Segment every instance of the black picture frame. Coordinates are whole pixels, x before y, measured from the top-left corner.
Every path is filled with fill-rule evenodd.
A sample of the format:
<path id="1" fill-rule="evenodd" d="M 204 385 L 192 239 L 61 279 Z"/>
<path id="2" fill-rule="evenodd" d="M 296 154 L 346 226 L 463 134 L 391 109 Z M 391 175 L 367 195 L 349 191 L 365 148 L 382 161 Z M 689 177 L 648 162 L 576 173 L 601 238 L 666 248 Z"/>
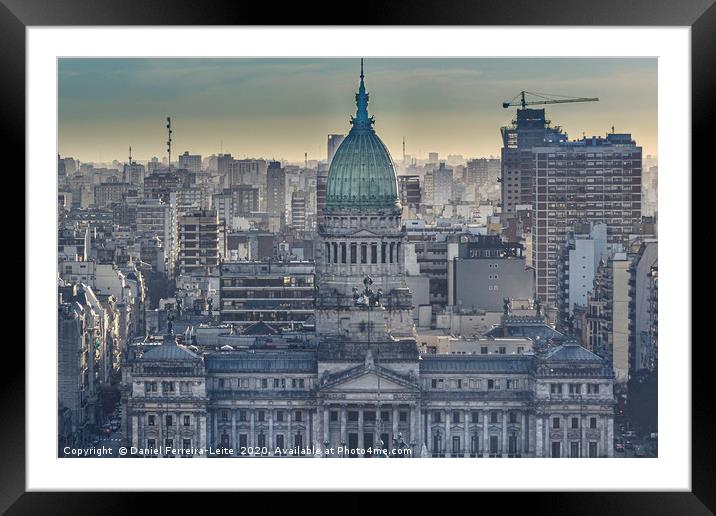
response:
<path id="1" fill-rule="evenodd" d="M 204 6 L 192 0 L 125 0 L 120 2 L 105 0 L 3 0 L 0 4 L 0 25 L 3 104 L 6 152 L 19 159 L 17 170 L 25 170 L 25 28 L 29 26 L 186 25 L 289 25 L 297 24 L 354 25 L 421 25 L 690 26 L 692 36 L 692 146 L 693 168 L 704 172 L 704 178 L 713 167 L 712 144 L 716 100 L 716 7 L 713 0 L 664 1 L 642 0 L 573 0 L 569 2 L 517 0 L 463 1 L 418 0 L 384 3 L 368 1 L 341 6 L 335 2 L 291 3 L 284 4 L 214 1 Z M 510 510 L 523 503 L 527 509 L 538 512 L 596 514 L 710 514 L 716 509 L 714 471 L 715 467 L 713 425 L 714 405 L 707 379 L 713 367 L 713 346 L 706 341 L 692 348 L 692 492 L 588 493 L 534 493 L 522 495 L 510 494 Z M 25 355 L 23 347 L 8 338 L 4 347 L 5 366 L 2 377 L 2 403 L 0 508 L 8 514 L 106 514 L 137 512 L 146 502 L 147 495 L 120 493 L 25 493 Z M 185 506 L 188 497 L 175 494 L 165 497 L 164 512 L 171 512 L 170 506 Z M 684 340 L 673 345 L 691 346 L 692 329 L 688 327 L 683 330 Z M 415 496 L 400 498 L 401 503 L 415 502 Z M 479 505 L 486 509 L 490 501 L 482 498 Z M 348 498 L 343 501 L 343 508 L 351 506 Z"/>

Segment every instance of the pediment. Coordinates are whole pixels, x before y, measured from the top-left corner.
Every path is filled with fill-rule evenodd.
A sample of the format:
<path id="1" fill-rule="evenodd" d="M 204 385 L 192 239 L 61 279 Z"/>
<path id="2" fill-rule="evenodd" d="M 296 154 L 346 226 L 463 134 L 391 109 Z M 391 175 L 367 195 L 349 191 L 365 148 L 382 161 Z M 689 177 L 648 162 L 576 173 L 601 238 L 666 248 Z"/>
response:
<path id="1" fill-rule="evenodd" d="M 418 388 L 417 384 L 396 375 L 391 374 L 378 368 L 361 368 L 346 374 L 341 374 L 329 379 L 320 389 L 325 390 L 348 392 L 350 391 L 361 392 L 398 392 L 415 392 Z"/>
<path id="2" fill-rule="evenodd" d="M 352 237 L 372 237 L 379 238 L 382 236 L 366 229 L 361 229 L 351 234 Z"/>

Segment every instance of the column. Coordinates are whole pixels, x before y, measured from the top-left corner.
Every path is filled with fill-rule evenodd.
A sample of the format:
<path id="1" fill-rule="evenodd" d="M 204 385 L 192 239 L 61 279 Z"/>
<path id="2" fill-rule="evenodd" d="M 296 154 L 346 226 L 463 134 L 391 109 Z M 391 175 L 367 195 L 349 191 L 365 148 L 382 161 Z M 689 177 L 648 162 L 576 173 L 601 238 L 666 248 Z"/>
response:
<path id="1" fill-rule="evenodd" d="M 536 437 L 537 419 L 535 413 L 529 412 L 526 417 L 527 421 L 528 447 L 528 452 L 531 456 L 535 456 L 536 444 Z"/>
<path id="2" fill-rule="evenodd" d="M 543 427 L 544 421 L 542 416 L 536 417 L 536 421 L 535 436 L 536 434 L 535 443 L 535 457 L 541 458 L 545 456 L 543 446 L 544 442 L 543 433 Z"/>
<path id="3" fill-rule="evenodd" d="M 212 412 L 213 428 L 213 435 L 211 441 L 215 447 L 219 445 L 218 422 L 219 412 L 217 409 Z"/>
<path id="4" fill-rule="evenodd" d="M 201 415 L 199 418 L 199 449 L 206 449 L 206 436 L 207 432 L 206 425 L 206 415 Z"/>
<path id="5" fill-rule="evenodd" d="M 398 405 L 393 405 L 392 416 L 392 438 L 396 440 L 399 433 L 399 409 Z M 391 448 L 393 443 L 385 443 L 386 448 Z M 404 436 L 404 440 L 406 440 L 406 445 L 410 443 L 407 436 Z"/>
<path id="6" fill-rule="evenodd" d="M 363 418 L 363 411 L 362 407 L 359 407 L 358 412 L 358 448 L 361 449 L 364 447 L 364 441 Z M 359 456 L 363 456 L 360 453 Z"/>
<path id="7" fill-rule="evenodd" d="M 232 447 L 234 451 L 234 455 L 239 455 L 239 445 L 237 437 L 236 414 L 236 410 L 232 408 L 231 413 L 232 420 L 231 418 L 232 425 L 231 429 L 232 435 L 231 447 Z"/>
<path id="8" fill-rule="evenodd" d="M 286 448 L 289 449 L 294 447 L 294 441 L 292 433 L 292 413 L 291 406 L 289 406 L 286 411 L 287 413 L 287 425 L 288 429 L 287 434 L 285 438 Z"/>
<path id="9" fill-rule="evenodd" d="M 503 410 L 502 417 L 502 447 L 501 445 L 502 451 L 502 457 L 506 457 L 508 453 L 507 432 L 507 423 L 509 415 L 507 410 Z"/>
<path id="10" fill-rule="evenodd" d="M 415 442 L 416 443 L 414 452 L 417 457 L 422 449 L 422 441 L 418 437 L 416 433 L 416 428 L 419 424 L 416 424 L 418 416 L 418 412 L 415 405 L 411 404 L 409 408 L 409 418 L 410 428 L 409 443 Z"/>
<path id="11" fill-rule="evenodd" d="M 581 414 L 580 421 L 580 457 L 588 457 L 588 446 L 586 442 L 586 426 L 587 416 Z"/>
<path id="12" fill-rule="evenodd" d="M 348 446 L 347 433 L 346 429 L 347 423 L 347 411 L 346 407 L 343 403 L 340 408 L 340 438 L 346 447 Z"/>
<path id="13" fill-rule="evenodd" d="M 523 410 L 521 413 L 521 425 L 520 429 L 521 433 L 520 446 L 521 449 L 519 450 L 522 457 L 524 457 L 528 454 L 529 448 L 529 435 L 526 424 L 527 420 L 526 414 Z"/>
<path id="14" fill-rule="evenodd" d="M 563 435 L 562 444 L 562 449 L 559 457 L 569 457 L 570 446 L 568 439 L 568 428 L 570 421 L 569 415 L 565 415 L 560 417 L 560 423 L 562 430 L 562 437 Z"/>
<path id="15" fill-rule="evenodd" d="M 330 425 L 329 414 L 329 407 L 324 405 L 323 408 L 323 443 L 330 442 L 330 428 L 329 423 Z M 329 446 L 330 448 L 330 443 Z"/>
<path id="16" fill-rule="evenodd" d="M 607 416 L 607 446 L 606 451 L 609 458 L 613 457 L 614 453 L 613 438 L 613 416 Z"/>
<path id="17" fill-rule="evenodd" d="M 268 412 L 268 422 L 269 430 L 267 446 L 268 450 L 268 454 L 271 456 L 274 454 L 273 451 L 275 447 L 274 442 L 273 419 L 273 411 L 274 413 L 273 407 L 270 407 L 267 412 Z"/>
<path id="18" fill-rule="evenodd" d="M 483 410 L 483 457 L 489 457 L 489 434 L 488 430 L 489 420 L 489 410 Z"/>
<path id="19" fill-rule="evenodd" d="M 443 448 L 445 452 L 445 457 L 451 457 L 452 455 L 451 451 L 452 451 L 451 445 L 448 441 L 450 440 L 450 421 L 451 411 L 448 409 L 444 410 L 445 416 L 445 436 L 443 442 L 444 443 Z"/>
<path id="20" fill-rule="evenodd" d="M 463 452 L 463 456 L 469 456 L 470 450 L 470 437 L 469 432 L 470 410 L 468 409 L 463 410 L 464 418 L 464 430 L 463 447 L 462 445 Z"/>
<path id="21" fill-rule="evenodd" d="M 248 442 L 249 447 L 256 447 L 255 430 L 255 409 L 252 407 L 250 410 L 250 430 Z"/>
<path id="22" fill-rule="evenodd" d="M 145 443 L 140 443 L 138 433 L 138 416 L 133 414 L 132 419 L 132 442 L 133 446 L 138 447 L 144 447 Z M 157 444 L 158 447 L 162 446 L 161 442 Z"/>

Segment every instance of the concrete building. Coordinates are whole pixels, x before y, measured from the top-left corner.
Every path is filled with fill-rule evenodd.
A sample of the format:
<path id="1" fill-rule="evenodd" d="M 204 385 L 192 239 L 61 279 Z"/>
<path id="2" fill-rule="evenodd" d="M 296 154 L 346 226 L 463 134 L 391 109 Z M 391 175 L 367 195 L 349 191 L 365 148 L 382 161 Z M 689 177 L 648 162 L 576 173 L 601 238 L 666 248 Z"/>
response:
<path id="1" fill-rule="evenodd" d="M 610 133 L 604 138 L 593 137 L 559 144 L 532 148 L 536 165 L 536 179 L 533 227 L 533 262 L 536 272 L 537 295 L 543 302 L 555 303 L 557 299 L 557 264 L 560 245 L 577 222 L 607 223 L 607 244 L 621 243 L 626 247 L 631 228 L 641 220 L 641 149 L 629 134 Z"/>
<path id="2" fill-rule="evenodd" d="M 178 223 L 178 238 L 179 246 L 177 262 L 177 269 L 182 273 L 189 273 L 198 269 L 211 269 L 219 266 L 221 257 L 220 230 L 217 213 L 213 210 L 200 210 L 180 217 Z"/>
<path id="3" fill-rule="evenodd" d="M 642 243 L 631 264 L 629 285 L 630 285 L 630 369 L 632 373 L 647 370 L 654 371 L 656 362 L 656 345 L 653 332 L 657 330 L 654 320 L 657 314 L 655 306 L 658 306 L 658 291 L 654 282 L 654 271 L 658 269 L 658 244 L 656 240 L 648 239 Z"/>
<path id="4" fill-rule="evenodd" d="M 178 168 L 182 169 L 187 170 L 194 173 L 200 173 L 202 170 L 202 155 L 192 155 L 187 151 L 186 151 L 179 156 L 178 163 Z"/>
<path id="5" fill-rule="evenodd" d="M 629 345 L 630 331 L 629 327 L 630 287 L 630 271 L 631 261 L 626 253 L 615 253 L 608 261 L 600 264 L 595 277 L 593 290 L 590 292 L 587 306 L 588 338 L 588 347 L 595 353 L 609 360 L 612 364 L 617 384 L 624 385 L 628 381 L 630 368 Z"/>
<path id="6" fill-rule="evenodd" d="M 558 286 L 556 300 L 556 305 L 558 312 L 558 326 L 565 328 L 569 327 L 575 305 L 586 307 L 589 292 L 593 287 L 594 275 L 601 261 L 606 261 L 614 250 L 614 245 L 607 245 L 607 226 L 603 223 L 576 223 L 573 230 L 568 233 L 566 239 L 560 247 L 557 269 Z M 617 251 L 622 246 L 617 244 Z"/>
<path id="7" fill-rule="evenodd" d="M 503 243 L 500 237 L 496 235 L 476 236 L 476 241 L 460 243 L 457 256 L 448 261 L 448 305 L 469 310 L 502 311 L 505 299 L 532 299 L 534 295 L 534 271 L 526 267 L 522 246 L 518 244 Z"/>
<path id="8" fill-rule="evenodd" d="M 268 165 L 266 186 L 267 192 L 267 211 L 269 218 L 269 229 L 274 232 L 278 232 L 281 228 L 281 219 L 285 216 L 286 206 L 286 173 L 279 162 L 270 162 Z"/>
<path id="9" fill-rule="evenodd" d="M 226 262 L 221 266 L 220 289 L 220 312 L 222 321 L 245 326 L 261 321 L 267 323 L 277 330 L 285 328 L 299 329 L 310 319 L 314 319 L 315 307 L 315 265 L 310 262 L 292 262 L 252 261 L 247 262 Z"/>

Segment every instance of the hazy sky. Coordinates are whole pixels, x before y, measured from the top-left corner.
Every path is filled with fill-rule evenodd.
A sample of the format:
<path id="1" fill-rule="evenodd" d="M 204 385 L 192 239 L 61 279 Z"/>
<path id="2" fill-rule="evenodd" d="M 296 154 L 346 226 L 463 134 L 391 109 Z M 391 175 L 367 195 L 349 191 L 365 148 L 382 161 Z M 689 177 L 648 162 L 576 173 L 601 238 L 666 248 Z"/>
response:
<path id="1" fill-rule="evenodd" d="M 326 159 L 326 135 L 349 132 L 348 117 L 355 112 L 354 95 L 358 85 L 359 59 L 290 58 L 230 59 L 59 59 L 59 154 L 86 161 L 125 161 L 130 144 L 135 160 L 166 156 L 165 116 L 172 116 L 174 156 L 186 150 L 206 156 L 221 151 L 240 157 L 260 157 L 301 161 L 305 151 L 310 159 Z M 630 132 L 646 154 L 657 154 L 657 60 L 616 58 L 548 59 L 475 58 L 365 58 L 366 85 L 370 96 L 369 112 L 376 117 L 375 128 L 397 162 L 402 156 L 402 138 L 406 137 L 406 154 L 426 159 L 428 152 L 476 157 L 500 154 L 501 141 L 499 128 L 511 122 L 516 108 L 503 109 L 501 104 L 523 90 L 552 94 L 601 98 L 599 102 L 546 106 L 549 120 L 564 127 L 570 138 L 606 134 L 614 125 L 617 132 Z"/>

